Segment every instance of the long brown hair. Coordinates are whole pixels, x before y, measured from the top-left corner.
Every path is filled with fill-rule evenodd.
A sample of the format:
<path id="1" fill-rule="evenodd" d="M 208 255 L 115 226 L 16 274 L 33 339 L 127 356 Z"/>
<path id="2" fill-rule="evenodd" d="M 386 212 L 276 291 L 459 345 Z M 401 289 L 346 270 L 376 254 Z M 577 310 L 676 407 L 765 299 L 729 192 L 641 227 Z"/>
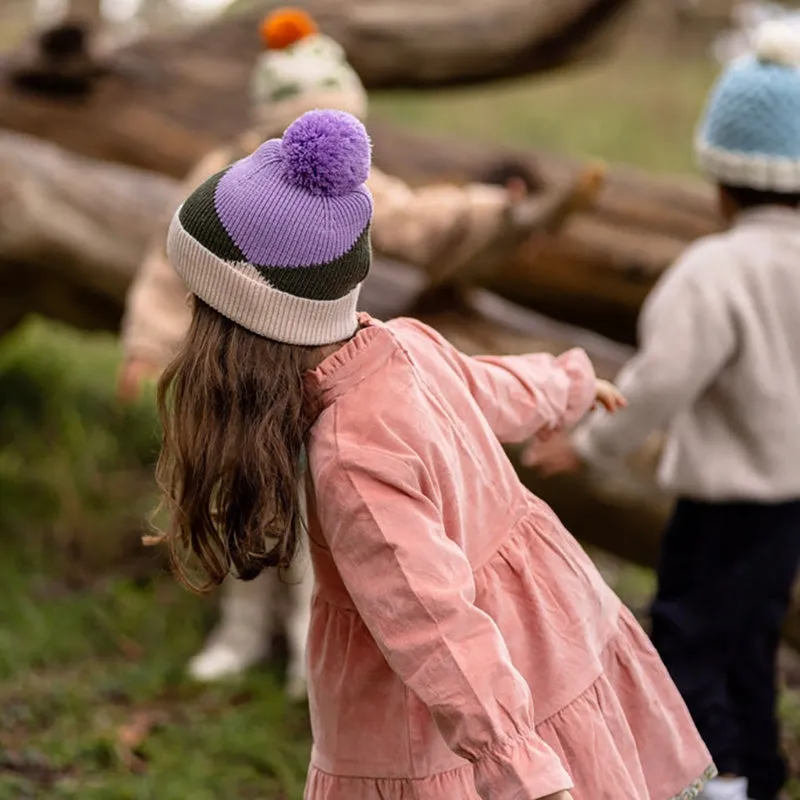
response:
<path id="1" fill-rule="evenodd" d="M 204 592 L 220 584 L 233 567 L 239 579 L 253 579 L 266 567 L 288 568 L 296 553 L 305 520 L 297 492 L 303 471 L 301 459 L 304 440 L 313 421 L 304 402 L 303 373 L 320 360 L 320 349 L 293 346 L 258 337 L 223 316 L 195 297 L 192 322 L 181 349 L 161 377 L 158 388 L 158 407 L 165 432 L 156 475 L 170 516 L 167 530 L 147 542 L 167 544 L 171 565 L 179 581 L 193 591 Z M 195 560 L 203 580 L 197 581 L 187 561 Z"/>

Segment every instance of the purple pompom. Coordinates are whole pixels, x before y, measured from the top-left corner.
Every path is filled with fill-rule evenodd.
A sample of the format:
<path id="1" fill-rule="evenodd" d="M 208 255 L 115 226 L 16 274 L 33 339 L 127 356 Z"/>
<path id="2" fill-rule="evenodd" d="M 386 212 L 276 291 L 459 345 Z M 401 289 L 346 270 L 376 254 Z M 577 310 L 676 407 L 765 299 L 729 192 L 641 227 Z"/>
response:
<path id="1" fill-rule="evenodd" d="M 315 110 L 305 114 L 292 123 L 285 132 L 282 141 L 282 152 L 286 175 L 289 181 L 313 194 L 332 197 L 351 193 L 368 179 L 371 159 L 371 144 L 364 125 L 352 115 L 338 110 Z"/>

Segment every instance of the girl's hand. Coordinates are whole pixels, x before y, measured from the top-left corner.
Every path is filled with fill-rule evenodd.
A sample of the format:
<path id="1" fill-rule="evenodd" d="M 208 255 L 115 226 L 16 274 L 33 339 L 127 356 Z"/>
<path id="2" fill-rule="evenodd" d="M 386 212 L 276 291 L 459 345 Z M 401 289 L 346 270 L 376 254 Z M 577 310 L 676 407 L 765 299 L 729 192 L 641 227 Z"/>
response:
<path id="1" fill-rule="evenodd" d="M 595 409 L 601 406 L 609 413 L 613 413 L 622 408 L 626 407 L 627 403 L 626 399 L 617 388 L 609 381 L 598 379 L 596 382 L 596 399 L 592 408 Z"/>
<path id="2" fill-rule="evenodd" d="M 573 445 L 568 434 L 561 430 L 541 431 L 532 442 L 526 447 L 521 456 L 521 462 L 525 466 L 534 468 L 545 477 L 566 473 L 576 473 L 583 465 L 581 459 Z M 596 383 L 596 397 L 593 408 L 603 407 L 608 413 L 613 413 L 627 405 L 627 401 L 617 388 L 609 381 L 598 379 Z"/>
<path id="3" fill-rule="evenodd" d="M 555 794 L 550 795 L 544 798 L 540 798 L 539 800 L 572 800 L 572 796 L 570 792 L 566 791 L 562 791 Z"/>

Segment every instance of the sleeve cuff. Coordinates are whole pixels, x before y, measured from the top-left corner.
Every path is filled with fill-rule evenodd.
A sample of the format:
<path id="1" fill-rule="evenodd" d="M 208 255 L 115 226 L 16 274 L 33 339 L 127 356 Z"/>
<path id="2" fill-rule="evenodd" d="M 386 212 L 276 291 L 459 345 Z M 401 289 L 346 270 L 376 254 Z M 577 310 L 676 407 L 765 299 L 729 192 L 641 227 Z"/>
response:
<path id="1" fill-rule="evenodd" d="M 485 755 L 474 764 L 474 775 L 477 793 L 484 800 L 531 800 L 573 789 L 573 783 L 557 755 L 544 741 L 532 731 L 525 735 L 508 740 L 505 744 Z"/>
<path id="2" fill-rule="evenodd" d="M 566 407 L 560 427 L 571 428 L 579 422 L 594 404 L 596 397 L 596 377 L 594 368 L 586 352 L 580 348 L 574 348 L 565 352 L 556 359 L 556 363 L 564 370 L 569 380 L 569 386 Z"/>
<path id="3" fill-rule="evenodd" d="M 151 336 L 135 336 L 123 333 L 121 340 L 123 358 L 127 360 L 135 359 L 143 361 L 162 369 L 169 364 L 177 349 L 179 342 L 162 342 Z"/>

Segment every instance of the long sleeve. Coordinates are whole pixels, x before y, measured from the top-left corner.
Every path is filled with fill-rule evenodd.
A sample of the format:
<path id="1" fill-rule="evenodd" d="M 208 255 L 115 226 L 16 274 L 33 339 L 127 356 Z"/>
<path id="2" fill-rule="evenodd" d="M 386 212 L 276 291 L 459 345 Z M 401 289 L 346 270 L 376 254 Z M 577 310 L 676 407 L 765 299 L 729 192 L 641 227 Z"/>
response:
<path id="1" fill-rule="evenodd" d="M 163 242 L 155 243 L 148 252 L 128 292 L 122 326 L 122 346 L 126 358 L 137 358 L 161 367 L 166 365 L 176 350 L 189 325 L 191 314 L 187 299 L 187 289 L 167 259 Z"/>
<path id="2" fill-rule="evenodd" d="M 163 368 L 172 358 L 189 326 L 192 313 L 187 302 L 187 288 L 170 263 L 165 252 L 168 219 L 165 224 L 154 237 L 145 257 L 127 293 L 121 333 L 123 351 L 126 358 L 138 358 Z M 233 153 L 226 148 L 219 148 L 199 161 L 183 183 L 180 194 L 185 197 L 198 186 L 228 164 L 233 159 Z"/>
<path id="3" fill-rule="evenodd" d="M 477 793 L 486 800 L 534 800 L 571 787 L 571 782 L 557 755 L 535 734 L 532 699 L 528 685 L 511 662 L 507 647 L 494 621 L 474 605 L 475 589 L 471 567 L 462 550 L 445 535 L 439 510 L 421 490 L 415 465 L 386 454 L 340 453 L 324 460 L 314 468 L 318 514 L 328 548 L 358 612 L 389 666 L 430 711 L 449 748 L 473 764 Z"/>
<path id="4" fill-rule="evenodd" d="M 628 401 L 627 408 L 612 416 L 597 415 L 588 420 L 575 432 L 574 441 L 577 450 L 586 461 L 597 466 L 609 466 L 641 446 L 652 431 L 664 429 L 676 415 L 693 403 L 705 390 L 736 349 L 736 330 L 727 305 L 725 287 L 725 269 L 730 267 L 724 248 L 714 239 L 695 245 L 668 271 L 647 299 L 640 316 L 638 352 L 621 370 L 615 382 Z"/>
<path id="5" fill-rule="evenodd" d="M 481 236 L 481 240 L 464 238 L 464 245 L 451 245 L 437 255 L 434 261 L 428 266 L 429 288 L 434 289 L 439 286 L 454 283 L 464 286 L 474 285 L 490 279 L 503 261 L 512 258 L 517 248 L 534 233 L 552 235 L 558 232 L 576 207 L 578 201 L 575 187 L 558 187 L 506 205 L 503 212 L 495 222 L 490 235 Z"/>
<path id="6" fill-rule="evenodd" d="M 497 438 L 504 443 L 520 443 L 539 433 L 573 427 L 586 413 L 596 400 L 595 372 L 589 358 L 582 349 L 574 348 L 558 356 L 547 353 L 537 353 L 515 356 L 486 356 L 470 357 L 460 352 L 439 333 L 423 323 L 410 319 L 402 321 L 434 341 L 450 366 L 461 376 Z"/>
<path id="7" fill-rule="evenodd" d="M 429 270 L 444 253 L 451 259 L 465 260 L 485 245 L 502 225 L 508 204 L 507 192 L 501 187 L 476 184 L 461 186 L 442 184 L 413 188 L 397 177 L 391 176 L 373 167 L 367 185 L 374 198 L 374 212 L 372 226 L 372 239 L 375 250 L 384 255 Z"/>

